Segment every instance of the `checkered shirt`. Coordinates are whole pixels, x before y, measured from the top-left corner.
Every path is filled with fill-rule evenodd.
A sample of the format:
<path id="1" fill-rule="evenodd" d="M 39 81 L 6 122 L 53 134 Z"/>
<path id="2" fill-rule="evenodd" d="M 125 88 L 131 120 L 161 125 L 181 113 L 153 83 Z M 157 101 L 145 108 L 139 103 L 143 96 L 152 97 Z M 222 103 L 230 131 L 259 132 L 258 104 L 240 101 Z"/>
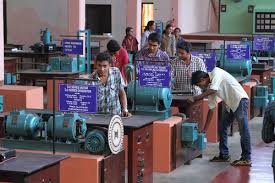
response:
<path id="1" fill-rule="evenodd" d="M 152 61 L 169 61 L 169 57 L 166 52 L 164 52 L 161 50 L 159 48 L 155 56 L 151 56 L 148 48 L 145 48 L 143 49 L 138 52 L 137 53 L 135 57 L 135 60 Z"/>
<path id="2" fill-rule="evenodd" d="M 192 92 L 193 94 L 197 95 L 201 93 L 201 89 L 199 87 L 191 85 L 191 81 L 192 73 L 199 70 L 206 72 L 207 72 L 206 67 L 203 60 L 201 58 L 191 55 L 191 61 L 190 65 L 186 65 L 182 59 L 177 58 L 171 62 L 172 66 L 172 71 L 173 89 L 176 90 L 182 90 L 188 92 Z"/>
<path id="3" fill-rule="evenodd" d="M 119 93 L 120 89 L 124 89 L 125 84 L 121 74 L 118 68 L 112 66 L 109 70 L 109 74 L 107 82 L 105 84 L 101 82 L 99 77 L 96 71 L 92 73 L 91 78 L 92 79 L 94 79 L 99 80 L 97 92 L 97 95 L 98 113 L 100 113 L 116 114 L 120 115 L 121 113 L 121 106 L 119 98 Z"/>

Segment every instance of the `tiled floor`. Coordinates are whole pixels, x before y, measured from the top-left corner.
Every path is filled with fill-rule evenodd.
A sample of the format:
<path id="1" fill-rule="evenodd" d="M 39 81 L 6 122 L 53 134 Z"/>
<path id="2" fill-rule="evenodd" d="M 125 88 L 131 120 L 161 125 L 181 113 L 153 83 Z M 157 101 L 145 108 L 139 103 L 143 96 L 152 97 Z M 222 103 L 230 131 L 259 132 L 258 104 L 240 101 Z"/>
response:
<path id="1" fill-rule="evenodd" d="M 252 147 L 252 162 L 253 164 L 251 168 L 236 168 L 231 166 L 230 163 L 210 163 L 209 159 L 218 154 L 218 143 L 212 144 L 208 144 L 206 149 L 203 154 L 203 158 L 198 158 L 192 161 L 190 165 L 184 165 L 171 172 L 167 174 L 163 173 L 154 173 L 154 183 L 221 183 L 273 183 L 273 177 L 271 163 L 272 156 L 273 144 L 267 144 L 261 143 L 261 134 L 262 122 L 263 118 L 258 117 L 251 120 L 250 125 Z M 229 137 L 228 142 L 231 158 L 233 160 L 239 159 L 241 151 L 240 144 L 240 138 L 237 132 L 233 137 Z"/>
<path id="2" fill-rule="evenodd" d="M 252 167 L 231 167 L 222 172 L 211 181 L 210 183 L 262 183 L 272 183 L 273 181 L 273 170 L 271 167 L 272 155 L 274 144 L 268 144 L 260 143 L 260 144 L 256 146 L 253 150 L 252 159 L 253 164 Z"/>

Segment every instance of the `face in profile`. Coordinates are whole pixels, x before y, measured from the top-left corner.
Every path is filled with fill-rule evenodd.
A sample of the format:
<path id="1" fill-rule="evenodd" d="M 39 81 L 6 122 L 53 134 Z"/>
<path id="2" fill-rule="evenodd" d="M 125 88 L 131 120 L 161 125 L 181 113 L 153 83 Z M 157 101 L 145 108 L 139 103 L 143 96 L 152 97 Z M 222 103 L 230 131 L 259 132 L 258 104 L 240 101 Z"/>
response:
<path id="1" fill-rule="evenodd" d="M 206 90 L 209 84 L 209 82 L 207 78 L 203 78 L 199 81 L 201 82 L 199 82 L 195 85 L 197 86 L 203 90 Z"/>
<path id="2" fill-rule="evenodd" d="M 157 28 L 156 27 L 155 23 L 148 28 L 152 31 L 153 31 Z"/>
<path id="3" fill-rule="evenodd" d="M 171 27 L 168 28 L 164 31 L 169 35 L 173 32 L 173 28 Z"/>
<path id="4" fill-rule="evenodd" d="M 189 54 L 186 50 L 179 48 L 178 51 L 178 56 L 184 61 L 186 61 L 190 56 L 190 52 Z"/>
<path id="5" fill-rule="evenodd" d="M 177 37 L 179 37 L 181 33 L 181 32 L 179 29 L 175 29 L 174 31 L 174 35 Z"/>

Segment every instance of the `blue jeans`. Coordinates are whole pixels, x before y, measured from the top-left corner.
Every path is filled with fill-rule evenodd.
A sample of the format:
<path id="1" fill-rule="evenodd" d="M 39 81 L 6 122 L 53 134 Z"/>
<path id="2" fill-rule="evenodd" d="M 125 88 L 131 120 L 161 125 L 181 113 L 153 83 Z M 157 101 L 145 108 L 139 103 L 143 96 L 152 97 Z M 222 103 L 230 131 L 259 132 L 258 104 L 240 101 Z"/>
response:
<path id="1" fill-rule="evenodd" d="M 228 128 L 233 122 L 235 118 L 238 122 L 239 131 L 240 135 L 241 149 L 242 149 L 241 158 L 245 160 L 251 160 L 251 150 L 250 133 L 248 125 L 248 99 L 244 98 L 240 101 L 238 108 L 234 113 L 231 109 L 230 112 L 226 111 L 222 120 L 219 124 L 219 127 L 218 132 L 220 137 L 220 141 L 219 145 L 220 155 L 224 157 L 229 155 L 229 151 L 227 146 L 228 136 Z"/>

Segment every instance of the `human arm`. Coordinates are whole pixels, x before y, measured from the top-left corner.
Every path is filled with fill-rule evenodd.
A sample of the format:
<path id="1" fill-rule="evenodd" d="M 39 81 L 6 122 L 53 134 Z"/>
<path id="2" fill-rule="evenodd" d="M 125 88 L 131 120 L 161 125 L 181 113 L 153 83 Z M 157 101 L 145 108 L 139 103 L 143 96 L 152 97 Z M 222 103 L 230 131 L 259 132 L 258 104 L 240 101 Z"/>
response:
<path id="1" fill-rule="evenodd" d="M 126 46 L 126 38 L 124 38 L 122 43 L 122 47 L 125 49 L 127 49 Z"/>
<path id="2" fill-rule="evenodd" d="M 127 105 L 127 99 L 126 94 L 123 88 L 120 88 L 119 92 L 119 96 L 120 102 L 122 109 L 122 116 L 125 117 L 130 117 L 131 115 L 132 114 L 128 112 Z"/>
<path id="3" fill-rule="evenodd" d="M 141 45 L 140 49 L 144 48 L 146 46 L 148 37 L 149 36 L 149 32 L 147 31 L 145 31 L 142 36 L 141 41 Z"/>
<path id="4" fill-rule="evenodd" d="M 204 126 L 201 132 L 205 133 L 208 129 L 212 119 L 214 111 L 214 107 L 213 109 L 209 109 L 208 112 L 206 121 Z"/>
<path id="5" fill-rule="evenodd" d="M 195 96 L 188 97 L 187 101 L 190 103 L 193 103 L 197 101 L 201 100 L 206 97 L 210 95 L 214 94 L 218 91 L 215 90 L 209 89 L 207 91 L 199 95 Z"/>
<path id="6" fill-rule="evenodd" d="M 174 35 L 173 34 L 172 41 L 172 56 L 176 56 L 176 40 Z"/>

